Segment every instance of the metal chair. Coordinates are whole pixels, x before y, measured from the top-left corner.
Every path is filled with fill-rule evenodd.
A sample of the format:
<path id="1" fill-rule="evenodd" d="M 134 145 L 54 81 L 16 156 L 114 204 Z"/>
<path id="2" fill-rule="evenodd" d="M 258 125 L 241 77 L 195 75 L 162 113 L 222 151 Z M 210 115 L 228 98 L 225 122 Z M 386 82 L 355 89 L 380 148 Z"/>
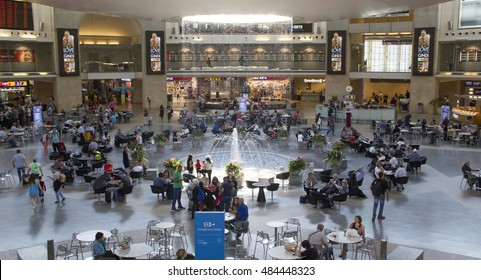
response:
<path id="1" fill-rule="evenodd" d="M 262 231 L 258 231 L 257 233 L 255 246 L 253 254 L 253 257 L 255 257 L 256 252 L 257 244 L 259 244 L 263 246 L 263 253 L 264 259 L 267 259 L 267 253 L 270 245 L 275 243 L 275 239 L 269 236 L 269 234 Z"/>
<path id="2" fill-rule="evenodd" d="M 71 245 L 70 249 L 69 249 L 67 244 L 61 244 L 57 246 L 56 257 L 57 258 L 61 257 L 62 258 L 65 260 L 70 260 L 71 257 L 76 257 L 77 261 L 78 259 L 78 248 L 74 246 L 72 247 Z"/>
<path id="3" fill-rule="evenodd" d="M 285 233 L 284 231 L 280 240 L 280 244 L 278 245 L 282 245 L 288 243 L 299 243 L 298 234 L 297 232 L 293 231 L 286 231 Z"/>
<path id="4" fill-rule="evenodd" d="M 358 250 L 359 251 L 361 251 L 361 259 L 365 259 L 363 258 L 367 255 L 369 258 L 370 261 L 371 259 L 371 254 L 373 251 L 377 260 L 377 254 L 376 250 L 375 243 L 374 239 L 367 237 L 366 238 L 364 242 L 365 243 L 358 244 L 355 250 L 355 258 L 357 259 Z"/>
<path id="5" fill-rule="evenodd" d="M 141 171 L 139 172 L 132 172 L 134 171 L 130 172 L 130 176 L 132 180 L 132 184 L 138 183 L 141 184 L 142 173 Z"/>
<path id="6" fill-rule="evenodd" d="M 110 248 L 115 248 L 120 242 L 118 236 L 118 230 L 117 228 L 113 228 L 111 231 L 111 235 L 107 240 L 107 246 Z M 112 242 L 112 246 L 110 245 Z"/>
<path id="7" fill-rule="evenodd" d="M 285 232 L 296 232 L 298 236 L 297 240 L 302 240 L 302 236 L 301 227 L 299 219 L 295 218 L 288 218 L 286 222 L 286 227 Z"/>
<path id="8" fill-rule="evenodd" d="M 84 242 L 77 239 L 77 234 L 78 236 L 79 232 L 74 232 L 72 235 L 72 239 L 71 241 L 70 248 L 76 248 L 80 251 L 82 258 L 83 259 L 84 259 L 83 250 L 83 248 L 87 248 L 91 246 L 91 243 L 89 242 Z"/>
<path id="9" fill-rule="evenodd" d="M 157 242 L 159 241 L 160 237 L 161 230 L 158 228 L 154 226 L 159 223 L 160 223 L 160 220 L 151 220 L 148 222 L 146 234 L 146 239 L 145 243 L 151 245 L 151 246 Z"/>
<path id="10" fill-rule="evenodd" d="M 240 234 L 242 237 L 242 244 L 244 241 L 244 235 L 247 234 L 248 238 L 248 245 L 250 246 L 252 239 L 250 232 L 249 225 L 249 221 L 239 221 L 234 224 L 234 232 L 236 235 L 236 236 Z M 236 244 L 237 242 L 237 237 L 236 239 Z"/>
<path id="11" fill-rule="evenodd" d="M 174 244 L 174 239 L 180 239 L 182 243 L 182 248 L 188 248 L 188 244 L 186 234 L 184 227 L 184 224 L 176 224 L 170 231 L 171 243 L 172 247 Z M 184 242 L 185 239 L 185 244 Z"/>

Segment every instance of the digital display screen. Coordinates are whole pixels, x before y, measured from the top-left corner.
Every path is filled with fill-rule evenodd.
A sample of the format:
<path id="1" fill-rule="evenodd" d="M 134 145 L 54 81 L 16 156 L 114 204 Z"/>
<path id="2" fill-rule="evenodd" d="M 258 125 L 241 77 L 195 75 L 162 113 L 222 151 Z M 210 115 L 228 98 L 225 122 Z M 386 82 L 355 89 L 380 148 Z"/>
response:
<path id="1" fill-rule="evenodd" d="M 146 70 L 147 74 L 165 74 L 164 46 L 164 31 L 146 31 L 146 50 L 147 68 Z"/>
<path id="2" fill-rule="evenodd" d="M 28 2 L 23 2 L 7 0 L 0 0 L 0 29 L 30 30 L 34 30 L 33 21 L 33 17 L 32 4 Z"/>
<path id="3" fill-rule="evenodd" d="M 432 76 L 433 74 L 434 43 L 435 29 L 436 28 L 431 27 L 427 28 L 416 28 L 414 33 L 413 60 L 413 75 L 420 76 Z"/>
<path id="4" fill-rule="evenodd" d="M 313 24 L 311 23 L 301 23 L 299 24 L 293 24 L 292 28 L 292 32 L 295 33 L 312 33 L 313 31 Z"/>
<path id="5" fill-rule="evenodd" d="M 345 67 L 346 45 L 346 31 L 328 31 L 328 59 L 327 74 L 336 74 L 345 75 Z"/>
<path id="6" fill-rule="evenodd" d="M 59 59 L 59 76 L 78 76 L 79 74 L 78 46 L 78 29 L 69 29 L 57 28 L 57 40 Z"/>
<path id="7" fill-rule="evenodd" d="M 459 28 L 477 28 L 481 26 L 481 20 L 480 16 L 481 12 L 481 0 L 460 0 L 459 19 Z"/>

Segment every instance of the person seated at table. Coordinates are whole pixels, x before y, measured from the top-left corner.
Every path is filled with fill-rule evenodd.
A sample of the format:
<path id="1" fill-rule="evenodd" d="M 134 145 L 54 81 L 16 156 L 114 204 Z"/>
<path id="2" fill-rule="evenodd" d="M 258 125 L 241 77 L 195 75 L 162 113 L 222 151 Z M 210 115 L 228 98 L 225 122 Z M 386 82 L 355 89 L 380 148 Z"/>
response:
<path id="1" fill-rule="evenodd" d="M 120 171 L 118 174 L 119 178 L 120 176 L 120 181 L 118 185 L 118 187 L 115 191 L 113 196 L 113 200 L 116 200 L 120 202 L 125 202 L 126 200 L 125 195 L 126 197 L 125 191 L 128 187 L 132 187 L 132 183 L 128 175 Z"/>
<path id="2" fill-rule="evenodd" d="M 405 140 L 401 137 L 399 137 L 396 142 L 397 148 L 400 149 L 401 147 L 406 145 L 406 144 Z"/>
<path id="3" fill-rule="evenodd" d="M 365 240 L 365 227 L 362 223 L 362 217 L 358 215 L 356 215 L 353 222 L 349 225 L 348 229 L 355 229 L 360 237 L 362 237 L 363 240 Z"/>
<path id="4" fill-rule="evenodd" d="M 317 246 L 321 257 L 324 259 L 333 259 L 333 250 L 332 245 L 327 238 L 327 237 L 324 231 L 324 225 L 322 224 L 318 224 L 315 232 L 314 232 L 309 235 L 308 240 L 313 246 Z"/>
<path id="5" fill-rule="evenodd" d="M 316 190 L 318 189 L 313 187 L 318 183 L 318 182 L 313 172 L 309 172 L 308 175 L 308 177 L 304 183 L 304 189 L 305 191 L 307 196 L 309 196 L 310 192 L 310 190 Z"/>
<path id="6" fill-rule="evenodd" d="M 195 256 L 193 254 L 187 253 L 185 249 L 179 249 L 176 253 L 176 260 L 194 260 L 195 258 Z"/>
<path id="7" fill-rule="evenodd" d="M 182 130 L 181 130 L 179 134 L 180 138 L 187 138 L 190 133 L 189 128 L 185 126 L 184 126 Z"/>
<path id="8" fill-rule="evenodd" d="M 329 182 L 326 186 L 319 190 L 319 192 L 329 195 L 329 194 L 334 193 L 338 190 L 337 189 L 336 185 L 340 185 L 341 183 L 339 179 L 338 178 L 338 174 L 333 174 L 333 175 Z"/>
<path id="9" fill-rule="evenodd" d="M 375 144 L 379 145 L 383 144 L 383 140 L 381 136 L 379 134 L 375 133 L 373 133 L 373 140 Z"/>
<path id="10" fill-rule="evenodd" d="M 378 160 L 378 161 L 382 162 L 386 160 L 386 156 L 384 151 L 382 151 L 379 153 Z"/>
<path id="11" fill-rule="evenodd" d="M 95 236 L 95 240 L 92 244 L 92 252 L 94 260 L 111 259 L 115 259 L 119 260 L 121 258 L 115 254 L 110 250 L 107 250 L 106 239 L 103 233 L 101 232 L 97 232 Z"/>
<path id="12" fill-rule="evenodd" d="M 407 164 L 407 171 L 413 172 L 414 171 L 412 167 L 411 167 L 413 162 L 420 162 L 421 160 L 420 155 L 418 153 L 417 149 L 413 149 L 411 153 L 407 156 L 408 163 Z"/>
<path id="13" fill-rule="evenodd" d="M 476 188 L 479 188 L 480 184 L 480 177 L 473 174 L 472 172 L 478 172 L 481 170 L 478 168 L 471 168 L 470 165 L 470 160 L 466 161 L 462 167 L 463 176 L 466 176 L 467 178 L 468 183 L 471 188 L 475 185 L 476 185 Z"/>
<path id="14" fill-rule="evenodd" d="M 344 127 L 341 132 L 340 134 L 341 140 L 347 140 L 349 136 L 349 134 L 346 128 L 347 127 Z"/>
<path id="15" fill-rule="evenodd" d="M 346 198 L 349 191 L 348 181 L 345 178 L 341 183 L 341 185 L 336 185 L 337 190 L 338 191 L 329 196 L 329 204 L 332 206 L 330 207 L 334 207 L 335 200 L 336 201 L 345 201 Z"/>
<path id="16" fill-rule="evenodd" d="M 240 198 L 236 196 L 236 197 L 233 198 L 232 204 L 229 210 L 229 214 L 230 213 L 234 215 L 237 215 L 237 208 L 240 204 L 239 200 Z"/>
<path id="17" fill-rule="evenodd" d="M 389 161 L 389 168 L 393 170 L 395 170 L 399 165 L 397 158 L 394 156 L 393 155 Z"/>
<path id="18" fill-rule="evenodd" d="M 109 161 L 107 161 L 104 165 L 104 172 L 108 174 L 113 174 L 113 164 Z"/>
<path id="19" fill-rule="evenodd" d="M 407 172 L 405 168 L 402 166 L 400 166 L 396 169 L 393 180 L 392 181 L 394 187 L 399 190 L 397 183 L 397 178 L 403 177 L 407 176 Z M 402 190 L 404 190 L 404 187 L 402 187 Z"/>
<path id="20" fill-rule="evenodd" d="M 229 223 L 233 226 L 234 230 L 235 228 L 239 228 L 241 226 L 242 222 L 248 221 L 249 216 L 249 212 L 248 207 L 244 202 L 244 198 L 240 197 L 239 200 L 239 205 L 237 206 L 237 210 L 236 217 Z M 242 233 L 238 232 L 236 237 L 238 238 L 242 235 L 240 234 Z"/>
<path id="21" fill-rule="evenodd" d="M 378 176 L 379 172 L 383 173 L 385 170 L 382 164 L 382 162 L 378 161 L 374 170 L 374 174 L 376 178 L 380 178 Z"/>
<path id="22" fill-rule="evenodd" d="M 160 187 L 162 188 L 160 189 L 164 191 L 161 191 L 162 197 L 162 199 L 165 199 L 165 193 L 167 186 L 166 188 L 167 183 L 165 179 L 163 177 L 163 173 L 159 172 L 156 178 L 154 178 L 153 185 L 153 186 Z"/>
<path id="23" fill-rule="evenodd" d="M 18 145 L 14 135 L 12 134 L 8 136 L 3 140 L 9 144 L 9 147 L 14 148 L 18 147 Z"/>
<path id="24" fill-rule="evenodd" d="M 312 246 L 308 240 L 303 240 L 297 250 L 297 256 L 298 256 L 303 260 L 317 260 L 320 258 L 317 249 Z"/>
<path id="25" fill-rule="evenodd" d="M 214 134 L 218 134 L 223 132 L 220 128 L 219 124 L 217 123 L 219 122 L 215 122 L 212 128 L 212 133 Z"/>

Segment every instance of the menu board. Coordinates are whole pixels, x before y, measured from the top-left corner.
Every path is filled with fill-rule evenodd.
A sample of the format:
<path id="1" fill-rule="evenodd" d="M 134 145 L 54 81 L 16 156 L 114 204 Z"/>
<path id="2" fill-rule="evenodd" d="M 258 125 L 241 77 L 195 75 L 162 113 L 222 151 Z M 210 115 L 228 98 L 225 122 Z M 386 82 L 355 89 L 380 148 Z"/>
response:
<path id="1" fill-rule="evenodd" d="M 79 76 L 79 66 L 78 43 L 78 29 L 71 29 L 57 28 L 57 37 L 59 69 L 59 76 Z"/>
<path id="2" fill-rule="evenodd" d="M 431 27 L 427 28 L 415 28 L 414 36 L 413 57 L 413 75 L 418 76 L 432 76 L 433 74 L 434 43 L 435 29 L 436 28 Z"/>
<path id="3" fill-rule="evenodd" d="M 32 4 L 28 2 L 24 2 L 7 0 L 0 0 L 0 29 L 30 30 L 34 30 L 33 19 Z"/>
<path id="4" fill-rule="evenodd" d="M 345 75 L 346 46 L 346 33 L 345 29 L 340 31 L 328 31 L 328 57 L 327 74 L 334 74 Z"/>
<path id="5" fill-rule="evenodd" d="M 146 31 L 145 43 L 146 47 L 146 74 L 165 74 L 164 46 L 164 31 Z"/>

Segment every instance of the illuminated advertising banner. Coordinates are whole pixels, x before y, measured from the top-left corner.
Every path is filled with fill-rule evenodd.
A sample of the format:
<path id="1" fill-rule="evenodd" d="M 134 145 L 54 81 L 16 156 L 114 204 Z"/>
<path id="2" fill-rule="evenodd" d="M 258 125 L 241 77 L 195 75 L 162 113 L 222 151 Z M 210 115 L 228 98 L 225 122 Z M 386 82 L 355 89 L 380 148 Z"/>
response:
<path id="1" fill-rule="evenodd" d="M 434 41 L 435 43 L 435 28 L 431 27 L 429 28 L 415 28 L 413 40 L 414 41 L 413 48 L 413 59 L 412 68 L 414 76 L 433 76 Z"/>
<path id="2" fill-rule="evenodd" d="M 35 62 L 35 52 L 32 50 L 0 50 L 0 62 L 12 62 L 27 63 L 31 63 Z"/>
<path id="3" fill-rule="evenodd" d="M 164 31 L 146 31 L 145 43 L 146 47 L 146 68 L 147 66 L 146 73 L 149 74 L 165 74 L 164 37 Z"/>
<path id="4" fill-rule="evenodd" d="M 58 51 L 59 59 L 58 57 L 59 65 L 59 76 L 79 76 L 79 66 L 78 43 L 78 29 L 69 29 L 57 28 L 57 39 Z"/>
<path id="5" fill-rule="evenodd" d="M 328 41 L 327 39 L 328 47 L 328 52 L 327 63 L 328 61 L 327 70 L 327 74 L 334 74 L 345 75 L 346 46 L 346 31 L 340 30 L 342 31 L 328 31 Z"/>
<path id="6" fill-rule="evenodd" d="M 34 106 L 33 109 L 34 124 L 37 125 L 42 125 L 43 120 L 42 119 L 42 106 Z"/>
<path id="7" fill-rule="evenodd" d="M 242 97 L 241 99 L 240 97 L 239 107 L 239 111 L 243 113 L 247 111 L 247 103 L 246 98 Z"/>

